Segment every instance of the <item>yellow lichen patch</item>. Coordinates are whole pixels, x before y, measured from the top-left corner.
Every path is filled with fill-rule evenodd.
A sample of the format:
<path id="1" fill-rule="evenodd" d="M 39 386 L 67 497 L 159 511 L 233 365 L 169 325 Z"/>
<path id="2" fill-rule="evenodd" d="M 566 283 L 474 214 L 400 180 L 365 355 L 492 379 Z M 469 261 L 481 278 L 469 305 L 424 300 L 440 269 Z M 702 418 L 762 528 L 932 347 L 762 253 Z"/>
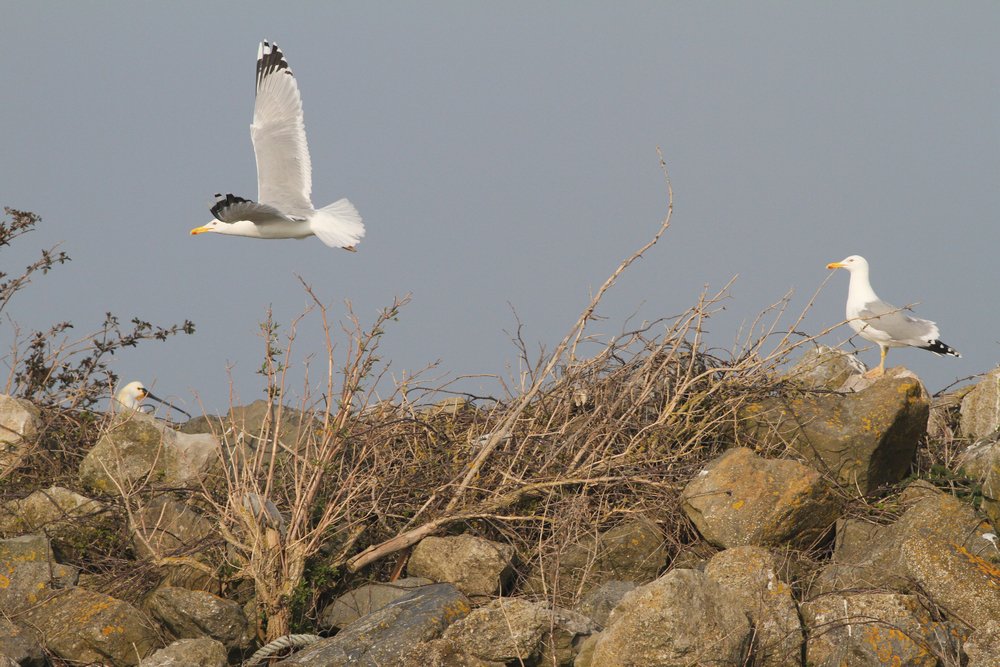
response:
<path id="1" fill-rule="evenodd" d="M 731 508 L 735 510 L 739 510 L 740 509 L 745 505 L 745 501 L 743 500 L 738 500 L 733 503 L 732 502 Z"/>
<path id="2" fill-rule="evenodd" d="M 11 582 L 7 576 L 0 574 L 0 589 L 5 589 L 9 587 Z"/>

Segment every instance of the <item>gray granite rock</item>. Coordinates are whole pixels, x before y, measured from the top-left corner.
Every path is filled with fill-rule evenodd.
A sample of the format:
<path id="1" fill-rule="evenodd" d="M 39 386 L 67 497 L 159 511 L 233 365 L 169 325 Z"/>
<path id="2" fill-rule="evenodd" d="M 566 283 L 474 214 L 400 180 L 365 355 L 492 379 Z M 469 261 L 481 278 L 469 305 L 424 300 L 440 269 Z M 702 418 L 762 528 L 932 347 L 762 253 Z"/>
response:
<path id="1" fill-rule="evenodd" d="M 471 602 L 452 584 L 434 584 L 419 588 L 379 610 L 359 619 L 344 628 L 335 636 L 316 642 L 289 658 L 275 664 L 284 667 L 336 667 L 342 665 L 362 667 L 383 667 L 400 662 L 405 654 L 413 650 L 418 644 L 438 638 L 449 625 L 471 612 Z"/>

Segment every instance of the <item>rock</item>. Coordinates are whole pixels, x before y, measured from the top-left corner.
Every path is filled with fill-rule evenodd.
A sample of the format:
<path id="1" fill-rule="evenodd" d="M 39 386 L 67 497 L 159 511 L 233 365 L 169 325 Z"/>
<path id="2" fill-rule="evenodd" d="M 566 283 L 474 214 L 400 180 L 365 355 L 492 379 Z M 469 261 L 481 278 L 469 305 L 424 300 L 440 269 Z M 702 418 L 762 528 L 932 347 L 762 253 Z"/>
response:
<path id="1" fill-rule="evenodd" d="M 141 611 L 126 603 L 106 595 L 81 588 L 75 587 L 57 593 L 39 604 L 28 609 L 20 619 L 38 630 L 46 649 L 65 661 L 84 664 L 94 663 L 121 666 L 136 666 L 142 657 L 161 645 L 153 623 Z"/>
<path id="2" fill-rule="evenodd" d="M 750 624 L 737 598 L 703 573 L 693 570 L 674 569 L 656 580 L 627 594 L 612 612 L 608 625 L 596 642 L 591 664 L 602 667 L 687 667 L 691 665 L 742 665 L 750 640 Z"/>
<path id="3" fill-rule="evenodd" d="M 441 639 L 436 639 L 431 641 L 419 644 L 410 651 L 401 657 L 399 661 L 392 663 L 394 667 L 505 667 L 505 663 L 484 661 L 464 651 L 449 640 Z"/>
<path id="4" fill-rule="evenodd" d="M 744 448 L 733 448 L 712 462 L 687 485 L 681 495 L 683 510 L 708 542 L 726 548 L 744 545 L 809 547 L 822 540 L 834 523 L 840 510 L 840 501 L 816 471 L 795 461 L 765 459 Z"/>
<path id="5" fill-rule="evenodd" d="M 542 648 L 538 660 L 538 665 L 556 665 L 562 667 L 569 667 L 573 665 L 583 643 L 591 636 L 601 630 L 601 625 L 590 618 L 580 613 L 560 608 L 552 608 L 551 613 L 551 621 L 542 638 Z"/>
<path id="6" fill-rule="evenodd" d="M 512 662 L 545 665 L 571 665 L 577 650 L 581 638 L 596 631 L 599 627 L 592 620 L 574 612 L 560 609 L 551 609 L 545 605 L 518 598 L 498 598 L 472 612 L 449 627 L 442 636 L 467 654 L 485 661 L 504 663 Z"/>
<path id="7" fill-rule="evenodd" d="M 939 664 L 936 652 L 958 656 L 958 641 L 962 635 L 957 628 L 933 620 L 915 596 L 880 592 L 867 592 L 846 595 L 834 594 L 822 596 L 801 605 L 802 616 L 808 630 L 807 661 L 809 665 L 825 666 L 878 667 L 886 665 L 906 665 L 914 667 L 935 667 Z"/>
<path id="8" fill-rule="evenodd" d="M 992 621 L 977 629 L 972 634 L 966 641 L 963 648 L 968 658 L 968 667 L 997 667 L 997 656 L 1000 656 L 1000 621 Z"/>
<path id="9" fill-rule="evenodd" d="M 989 440 L 971 446 L 963 453 L 960 459 L 960 468 L 966 475 L 980 483 L 983 495 L 982 508 L 995 526 L 1000 526 L 1000 441 Z"/>
<path id="10" fill-rule="evenodd" d="M 740 601 L 748 615 L 754 628 L 754 665 L 761 667 L 794 667 L 801 664 L 801 655 L 804 638 L 797 606 L 790 586 L 779 578 L 779 562 L 771 552 L 761 547 L 743 546 L 725 550 L 714 556 L 705 569 L 705 574 L 735 596 Z"/>
<path id="11" fill-rule="evenodd" d="M 391 602 L 408 594 L 413 588 L 433 584 L 430 579 L 415 577 L 409 577 L 386 583 L 371 583 L 360 586 L 338 597 L 320 613 L 319 627 L 325 630 L 341 628 L 358 619 L 382 608 Z"/>
<path id="12" fill-rule="evenodd" d="M 47 663 L 42 646 L 33 632 L 16 624 L 5 618 L 0 617 L 0 655 L 12 661 L 13 665 L 23 667 L 45 667 Z"/>
<path id="13" fill-rule="evenodd" d="M 928 424 L 928 441 L 932 443 L 951 443 L 960 437 L 960 412 L 961 402 L 974 387 L 970 385 L 948 393 L 933 397 L 932 396 Z"/>
<path id="14" fill-rule="evenodd" d="M 542 636 L 551 618 L 545 606 L 517 598 L 499 598 L 475 610 L 448 628 L 442 638 L 451 641 L 468 653 L 484 660 L 505 663 L 512 661 L 525 662 L 536 656 L 540 649 Z"/>
<path id="15" fill-rule="evenodd" d="M 115 530 L 115 524 L 119 519 L 108 512 L 104 504 L 64 488 L 55 486 L 43 490 L 39 490 L 22 499 L 9 501 L 0 505 L 0 532 L 11 535 L 44 532 L 50 539 L 59 558 L 77 558 L 97 541 L 104 539 Z"/>
<path id="16" fill-rule="evenodd" d="M 430 418 L 438 416 L 455 416 L 468 406 L 468 400 L 462 397 L 456 396 L 452 396 L 441 400 L 427 407 L 420 409 L 418 412 L 421 416 Z"/>
<path id="17" fill-rule="evenodd" d="M 988 561 L 972 553 L 961 544 L 932 537 L 916 536 L 908 539 L 901 544 L 900 552 L 906 566 L 906 572 L 935 603 L 948 610 L 953 610 L 961 619 L 975 628 L 983 627 L 989 622 L 1000 618 L 1000 568 Z"/>
<path id="18" fill-rule="evenodd" d="M 557 557 L 553 555 L 554 566 L 535 566 L 524 584 L 525 591 L 556 598 L 565 597 L 574 598 L 612 579 L 646 583 L 655 579 L 666 564 L 668 557 L 664 536 L 657 524 L 648 518 L 642 517 L 610 529 L 595 536 L 589 536 L 566 547 Z"/>
<path id="19" fill-rule="evenodd" d="M 79 477 L 84 487 L 103 494 L 117 494 L 148 482 L 156 486 L 174 487 L 197 486 L 204 482 L 214 470 L 218 470 L 219 458 L 219 445 L 214 436 L 207 434 L 186 434 L 174 430 L 162 422 L 139 412 L 133 412 L 123 416 L 105 432 L 80 464 Z"/>
<path id="20" fill-rule="evenodd" d="M 977 383 L 973 389 L 968 392 L 962 400 L 960 410 L 960 429 L 963 436 L 971 440 L 976 440 L 986 438 L 992 438 L 1000 427 L 1000 367 L 991 371 Z"/>
<path id="21" fill-rule="evenodd" d="M 426 537 L 414 549 L 407 565 L 407 573 L 411 576 L 424 577 L 433 581 L 453 583 L 458 589 L 467 595 L 494 595 L 501 592 L 513 575 L 512 560 L 514 553 L 514 547 L 466 534 L 450 537 Z"/>
<path id="22" fill-rule="evenodd" d="M 239 466 L 246 458 L 256 456 L 255 450 L 263 443 L 266 449 L 261 454 L 265 463 L 269 462 L 271 449 L 267 444 L 273 442 L 273 424 L 278 420 L 277 436 L 281 452 L 297 452 L 321 425 L 308 414 L 288 406 L 280 406 L 280 416 L 277 407 L 265 400 L 258 400 L 247 406 L 233 406 L 225 417 L 212 417 L 202 416 L 194 418 L 179 427 L 179 431 L 186 434 L 220 434 L 228 431 L 227 444 L 224 454 L 232 465 Z M 284 454 L 279 453 L 279 460 L 284 458 Z"/>
<path id="23" fill-rule="evenodd" d="M 235 654 L 250 647 L 255 640 L 255 626 L 248 619 L 239 603 L 219 597 L 204 591 L 193 591 L 173 586 L 160 586 L 146 599 L 146 608 L 176 639 L 190 639 L 208 637 L 222 643 L 230 653 Z"/>
<path id="24" fill-rule="evenodd" d="M 980 536 L 989 531 L 991 527 L 979 517 L 972 507 L 926 483 L 914 482 L 903 492 L 902 499 L 910 505 L 895 524 L 885 525 L 860 524 L 857 520 L 838 523 L 842 531 L 831 563 L 822 570 L 812 588 L 810 595 L 847 589 L 879 588 L 904 593 L 912 592 L 913 588 L 905 557 L 900 553 L 900 545 L 908 539 L 932 537 L 961 545 L 974 555 L 989 556 L 993 546 Z"/>
<path id="25" fill-rule="evenodd" d="M 621 600 L 625 595 L 637 587 L 636 583 L 628 581 L 610 580 L 591 590 L 582 597 L 576 607 L 577 611 L 592 619 L 602 626 L 606 626 L 611 611 Z"/>
<path id="26" fill-rule="evenodd" d="M 598 667 L 593 664 L 594 651 L 603 633 L 596 633 L 586 638 L 581 644 L 576 658 L 573 664 L 576 667 Z"/>
<path id="27" fill-rule="evenodd" d="M 29 401 L 7 395 L 0 394 L 0 473 L 5 473 L 19 465 L 28 448 L 33 445 L 41 424 L 40 411 Z"/>
<path id="28" fill-rule="evenodd" d="M 882 486 L 900 481 L 907 474 L 918 444 L 926 432 L 929 410 L 929 400 L 919 380 L 893 369 L 864 391 L 844 394 L 816 394 L 804 393 L 766 399 L 748 406 L 743 413 L 742 430 L 765 447 L 792 447 L 818 470 L 829 474 L 845 487 L 866 494 Z"/>
<path id="29" fill-rule="evenodd" d="M 402 660 L 402 656 L 414 649 L 417 644 L 438 638 L 449 625 L 471 612 L 471 602 L 452 584 L 433 584 L 418 589 L 345 627 L 336 635 L 312 644 L 290 658 L 278 662 L 275 666 L 288 667 L 295 665 L 309 667 L 332 667 L 349 664 L 358 667 L 385 667 Z"/>
<path id="30" fill-rule="evenodd" d="M 227 667 L 227 650 L 220 642 L 206 637 L 191 639 L 180 639 L 157 651 L 139 663 L 139 667 Z"/>
<path id="31" fill-rule="evenodd" d="M 850 376 L 865 373 L 865 368 L 855 355 L 827 346 L 818 344 L 805 351 L 800 359 L 784 376 L 788 380 L 800 386 L 811 389 L 823 389 L 833 391 L 841 387 Z"/>
<path id="32" fill-rule="evenodd" d="M 178 562 L 159 566 L 167 584 L 195 590 L 219 590 L 218 578 L 212 573 L 219 559 L 198 551 L 199 546 L 216 535 L 216 525 L 205 517 L 192 505 L 181 501 L 171 494 L 161 494 L 152 498 L 134 515 L 136 524 L 131 527 L 133 547 L 140 557 L 152 559 L 183 555 L 187 560 L 202 563 L 206 567 L 200 567 L 192 563 Z"/>
<path id="33" fill-rule="evenodd" d="M 76 568 L 56 562 L 48 540 L 42 535 L 27 535 L 0 541 L 0 613 L 12 614 L 37 604 L 56 590 L 75 585 L 78 575 Z"/>

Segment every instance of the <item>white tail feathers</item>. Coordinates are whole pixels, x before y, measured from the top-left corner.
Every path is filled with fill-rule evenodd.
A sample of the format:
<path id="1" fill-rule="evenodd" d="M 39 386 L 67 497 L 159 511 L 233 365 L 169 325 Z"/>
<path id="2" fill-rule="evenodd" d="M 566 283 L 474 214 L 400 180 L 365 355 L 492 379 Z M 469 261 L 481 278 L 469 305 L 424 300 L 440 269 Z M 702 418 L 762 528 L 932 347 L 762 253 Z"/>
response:
<path id="1" fill-rule="evenodd" d="M 310 225 L 313 232 L 322 242 L 331 247 L 352 248 L 364 237 L 365 231 L 361 216 L 351 202 L 344 198 L 314 212 L 309 219 Z"/>

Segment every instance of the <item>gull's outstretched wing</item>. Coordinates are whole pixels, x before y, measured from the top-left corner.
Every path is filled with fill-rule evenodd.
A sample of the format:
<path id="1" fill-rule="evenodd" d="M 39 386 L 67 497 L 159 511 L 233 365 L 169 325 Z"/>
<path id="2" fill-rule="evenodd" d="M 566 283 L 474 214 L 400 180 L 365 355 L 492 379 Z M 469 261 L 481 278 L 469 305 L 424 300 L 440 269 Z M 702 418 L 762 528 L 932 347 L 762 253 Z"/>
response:
<path id="1" fill-rule="evenodd" d="M 223 222 L 230 223 L 242 220 L 246 220 L 257 223 L 273 221 L 277 219 L 295 220 L 296 219 L 271 206 L 236 196 L 232 194 L 215 194 L 217 200 L 211 208 L 211 212 L 214 217 Z"/>
<path id="2" fill-rule="evenodd" d="M 288 214 L 303 214 L 312 210 L 311 195 L 311 163 L 306 141 L 300 93 L 295 79 L 279 47 L 264 40 L 259 46 L 256 81 L 256 96 L 251 134 L 257 162 L 259 198 L 261 203 L 268 204 Z"/>
<path id="3" fill-rule="evenodd" d="M 903 310 L 883 301 L 879 300 L 866 303 L 859 311 L 857 317 L 863 321 L 869 328 L 884 335 L 888 341 L 921 347 L 938 338 L 939 330 L 936 324 L 931 321 L 907 315 Z"/>

